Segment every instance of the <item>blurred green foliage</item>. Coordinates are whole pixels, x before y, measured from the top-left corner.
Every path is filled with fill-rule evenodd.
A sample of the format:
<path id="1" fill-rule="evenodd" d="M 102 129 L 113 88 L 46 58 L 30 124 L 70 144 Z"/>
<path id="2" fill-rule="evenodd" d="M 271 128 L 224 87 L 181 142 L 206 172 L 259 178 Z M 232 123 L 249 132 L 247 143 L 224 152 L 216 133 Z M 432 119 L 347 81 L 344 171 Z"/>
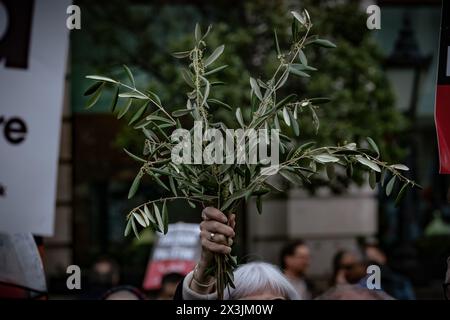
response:
<path id="1" fill-rule="evenodd" d="M 150 3 L 130 1 L 128 5 L 116 0 L 106 2 L 78 1 L 83 13 L 82 32 L 72 33 L 72 81 L 76 91 L 71 93 L 76 112 L 83 106 L 82 93 L 88 84 L 83 78 L 85 74 L 107 74 L 115 66 L 118 74 L 122 74 L 122 63 L 130 66 L 136 77 L 137 86 L 157 92 L 165 106 L 173 110 L 184 108 L 186 85 L 179 74 L 180 64 L 170 53 L 188 49 L 193 45 L 192 32 L 197 21 L 205 28 L 212 23 L 214 27 L 208 39 L 211 49 L 225 43 L 225 54 L 220 58 L 222 63 L 230 66 L 220 73 L 220 80 L 227 83 L 214 89 L 212 96 L 244 110 L 250 105 L 250 90 L 240 90 L 248 84 L 249 76 L 265 79 L 273 71 L 277 64 L 274 47 L 273 28 L 277 29 L 280 45 L 286 44 L 290 34 L 289 9 L 300 9 L 298 1 L 202 1 L 177 3 L 163 2 Z M 307 8 L 314 22 L 313 30 L 337 44 L 337 49 L 325 50 L 318 48 L 307 50 L 308 63 L 318 69 L 309 79 L 292 81 L 282 89 L 290 93 L 296 93 L 301 97 L 330 97 L 333 101 L 319 109 L 320 129 L 317 135 L 308 114 L 300 123 L 301 139 L 305 141 L 313 140 L 322 145 L 342 145 L 349 141 L 364 143 L 366 137 L 370 136 L 378 143 L 383 159 L 388 162 L 398 162 L 404 154 L 396 142 L 406 127 L 406 120 L 395 108 L 393 94 L 382 68 L 383 58 L 366 25 L 367 16 L 354 1 L 301 1 L 301 6 Z M 118 146 L 142 146 L 139 135 L 126 126 L 117 139 Z M 341 191 L 349 182 L 344 172 L 330 186 L 335 191 Z M 220 109 L 218 116 L 230 127 L 234 127 L 234 114 Z M 312 185 L 316 187 L 326 183 L 318 178 Z M 356 182 L 362 182 L 361 176 L 357 174 L 353 177 Z M 105 103 L 104 112 L 109 107 Z"/>

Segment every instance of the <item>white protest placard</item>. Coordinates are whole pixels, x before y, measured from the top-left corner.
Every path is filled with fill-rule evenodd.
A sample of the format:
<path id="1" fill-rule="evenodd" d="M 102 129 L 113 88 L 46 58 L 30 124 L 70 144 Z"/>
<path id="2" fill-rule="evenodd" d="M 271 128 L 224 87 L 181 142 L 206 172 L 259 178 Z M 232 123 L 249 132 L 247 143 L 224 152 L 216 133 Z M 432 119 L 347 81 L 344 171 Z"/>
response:
<path id="1" fill-rule="evenodd" d="M 59 141 L 67 56 L 69 31 L 66 26 L 66 11 L 71 2 L 67 0 L 2 0 L 0 4 L 0 232 L 29 232 L 40 235 L 53 235 Z"/>

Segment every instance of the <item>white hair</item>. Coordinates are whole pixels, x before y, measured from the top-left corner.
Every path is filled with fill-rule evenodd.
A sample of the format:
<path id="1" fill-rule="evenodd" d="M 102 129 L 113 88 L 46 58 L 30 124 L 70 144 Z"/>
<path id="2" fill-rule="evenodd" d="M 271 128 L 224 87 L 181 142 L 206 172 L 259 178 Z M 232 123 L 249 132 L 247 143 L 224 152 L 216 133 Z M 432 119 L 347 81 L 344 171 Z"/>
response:
<path id="1" fill-rule="evenodd" d="M 260 262 L 252 262 L 243 265 L 237 268 L 234 273 L 234 281 L 235 289 L 230 287 L 225 290 L 224 297 L 225 299 L 236 300 L 254 295 L 268 293 L 283 297 L 288 300 L 301 300 L 295 289 L 277 267 L 268 263 Z"/>

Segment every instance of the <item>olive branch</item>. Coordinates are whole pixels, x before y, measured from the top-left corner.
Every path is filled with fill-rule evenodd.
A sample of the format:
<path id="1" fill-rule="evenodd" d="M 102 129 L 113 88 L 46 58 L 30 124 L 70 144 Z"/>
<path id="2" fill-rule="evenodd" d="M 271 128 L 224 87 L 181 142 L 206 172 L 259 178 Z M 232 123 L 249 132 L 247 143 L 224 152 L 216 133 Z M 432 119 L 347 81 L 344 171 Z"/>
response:
<path id="1" fill-rule="evenodd" d="M 224 45 L 219 46 L 208 55 L 206 41 L 211 25 L 203 35 L 197 23 L 194 34 L 195 47 L 188 51 L 174 53 L 174 57 L 189 60 L 188 68 L 181 68 L 181 75 L 189 88 L 185 107 L 169 113 L 156 93 L 148 90 L 141 91 L 137 88 L 130 68 L 123 66 L 128 79 L 127 83 L 104 76 L 92 75 L 86 77 L 96 82 L 84 92 L 89 98 L 85 107 L 90 108 L 97 103 L 105 86 L 111 86 L 114 91 L 110 109 L 120 118 L 128 117 L 130 126 L 141 132 L 145 137 L 142 155 L 136 155 L 125 149 L 126 154 L 142 164 L 129 190 L 128 198 L 134 197 L 143 177 L 147 176 L 168 192 L 170 196 L 144 203 L 132 209 L 127 216 L 125 237 L 132 231 L 139 238 L 139 228 L 150 227 L 159 232 L 168 233 L 168 218 L 167 201 L 184 200 L 192 207 L 213 205 L 228 214 L 235 213 L 240 203 L 256 197 L 257 212 L 262 213 L 262 196 L 272 192 L 284 192 L 280 187 L 267 180 L 269 176 L 262 174 L 263 164 L 176 164 L 171 161 L 171 152 L 174 145 L 169 132 L 183 127 L 179 119 L 188 116 L 197 121 L 201 121 L 204 128 L 214 128 L 225 131 L 227 126 L 214 118 L 213 108 L 224 108 L 234 112 L 238 127 L 244 129 L 280 129 L 279 144 L 283 160 L 280 164 L 278 174 L 289 183 L 300 187 L 310 183 L 310 176 L 324 174 L 330 179 L 334 180 L 336 167 L 344 168 L 351 178 L 355 166 L 369 172 L 369 184 L 373 189 L 379 183 L 389 197 L 398 181 L 401 186 L 396 198 L 396 204 L 400 201 L 407 187 L 419 186 L 401 173 L 409 170 L 404 164 L 388 164 L 382 160 L 377 144 L 371 138 L 367 137 L 367 146 L 361 148 L 355 143 L 346 143 L 341 146 L 315 147 L 314 141 L 299 145 L 294 137 L 300 135 L 299 121 L 305 112 L 310 114 L 315 128 L 319 131 L 319 121 L 316 111 L 321 104 L 328 103 L 329 99 L 320 97 L 299 99 L 295 93 L 279 98 L 278 93 L 291 76 L 306 77 L 318 69 L 309 66 L 305 50 L 308 46 L 335 47 L 334 43 L 311 34 L 312 25 L 308 11 L 298 12 L 293 10 L 292 39 L 288 50 L 281 50 L 276 31 L 274 30 L 275 47 L 279 65 L 268 81 L 250 77 L 250 107 L 245 109 L 250 118 L 246 120 L 240 107 L 235 108 L 222 101 L 212 97 L 213 88 L 224 83 L 207 79 L 226 68 L 226 64 L 212 68 L 224 51 Z M 224 291 L 228 286 L 233 287 L 233 271 L 237 266 L 237 259 L 233 256 L 216 254 L 214 263 L 208 271 L 216 278 L 216 287 L 219 299 L 223 298 Z M 256 146 L 247 145 L 241 139 L 237 145 L 244 145 L 247 152 Z M 122 106 L 118 106 L 119 101 L 123 102 Z"/>

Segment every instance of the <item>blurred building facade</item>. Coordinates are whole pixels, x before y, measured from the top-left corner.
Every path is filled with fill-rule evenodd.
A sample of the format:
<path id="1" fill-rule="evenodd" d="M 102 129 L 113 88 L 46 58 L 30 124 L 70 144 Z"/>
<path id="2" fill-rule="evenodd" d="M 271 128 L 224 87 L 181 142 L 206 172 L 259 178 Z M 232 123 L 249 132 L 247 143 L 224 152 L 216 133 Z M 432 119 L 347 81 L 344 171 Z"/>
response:
<path id="1" fill-rule="evenodd" d="M 433 116 L 440 15 L 440 1 L 376 1 L 381 8 L 381 30 L 372 31 L 387 58 L 391 55 L 404 27 L 404 17 L 408 16 L 418 46 L 423 56 L 430 56 L 430 63 L 422 73 L 415 110 L 412 120 L 413 126 L 404 142 L 407 147 L 413 142 L 415 149 L 409 149 L 408 163 L 413 170 L 415 178 L 425 189 L 410 193 L 400 208 L 395 208 L 393 201 L 367 188 L 353 188 L 344 195 L 336 196 L 324 191 L 313 197 L 296 190 L 290 192 L 286 198 L 264 201 L 264 214 L 258 217 L 252 205 L 245 209 L 247 216 L 241 220 L 241 237 L 237 243 L 241 255 L 249 259 L 258 258 L 278 263 L 278 253 L 282 244 L 291 239 L 305 238 L 313 251 L 312 276 L 323 279 L 329 275 L 332 255 L 339 249 L 356 247 L 359 237 L 377 237 L 386 248 L 394 248 L 389 252 L 399 270 L 414 277 L 416 285 L 427 285 L 429 280 L 438 276 L 440 257 L 449 253 L 447 248 L 438 245 L 446 235 L 437 234 L 437 238 L 427 237 L 426 228 L 434 218 L 434 213 L 437 209 L 446 222 L 450 221 L 450 209 L 445 198 L 449 184 L 447 178 L 438 175 L 437 149 Z M 130 281 L 139 286 L 151 246 L 151 241 L 140 243 L 122 237 L 124 211 L 133 206 L 125 198 L 137 168 L 134 163 L 128 160 L 116 145 L 117 133 L 123 126 L 107 113 L 87 113 L 82 110 L 79 97 L 83 91 L 85 83 L 80 79 L 93 71 L 84 69 L 77 63 L 89 49 L 83 46 L 78 39 L 72 36 L 72 58 L 69 63 L 61 140 L 55 237 L 45 239 L 46 270 L 50 278 L 58 279 L 65 275 L 66 267 L 73 263 L 87 266 L 99 255 L 107 253 L 121 260 Z M 175 205 L 171 221 L 199 222 L 199 214 L 194 210 Z M 133 201 L 137 203 L 149 196 L 156 197 L 162 192 L 152 185 L 144 185 L 143 191 Z M 412 88 L 401 86 L 393 81 L 400 98 L 410 95 Z M 430 273 L 425 277 L 416 277 L 417 269 Z M 178 1 L 175 5 L 183 5 L 190 1 Z"/>

